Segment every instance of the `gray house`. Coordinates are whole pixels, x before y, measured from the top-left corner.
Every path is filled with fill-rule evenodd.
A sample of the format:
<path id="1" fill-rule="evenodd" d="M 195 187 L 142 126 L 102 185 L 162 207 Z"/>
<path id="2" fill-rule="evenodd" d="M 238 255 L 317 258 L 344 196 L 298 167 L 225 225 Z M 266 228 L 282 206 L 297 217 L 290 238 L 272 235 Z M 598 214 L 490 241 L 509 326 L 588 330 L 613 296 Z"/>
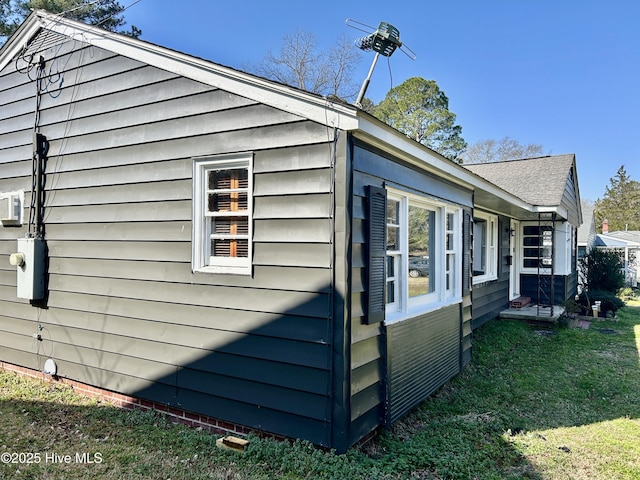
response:
<path id="1" fill-rule="evenodd" d="M 0 362 L 52 374 L 107 392 L 116 392 L 196 418 L 217 419 L 224 428 L 249 428 L 305 440 L 344 451 L 380 426 L 390 425 L 460 371 L 470 359 L 475 293 L 495 281 L 508 297 L 509 271 L 505 266 L 507 235 L 489 247 L 476 239 L 494 229 L 537 220 L 542 208 L 442 157 L 354 107 L 151 44 L 38 11 L 34 12 L 0 51 Z M 571 219 L 558 212 L 557 226 Z"/>

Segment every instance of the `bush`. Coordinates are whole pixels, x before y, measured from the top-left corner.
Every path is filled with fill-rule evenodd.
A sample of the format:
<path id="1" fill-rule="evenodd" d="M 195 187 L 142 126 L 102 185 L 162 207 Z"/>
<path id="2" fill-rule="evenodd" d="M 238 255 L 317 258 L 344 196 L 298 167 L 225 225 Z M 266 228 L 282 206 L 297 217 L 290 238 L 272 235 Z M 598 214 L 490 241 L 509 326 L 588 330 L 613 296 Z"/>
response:
<path id="1" fill-rule="evenodd" d="M 624 286 L 625 280 L 623 271 L 624 263 L 619 253 L 614 251 L 598 249 L 593 249 L 580 260 L 580 264 L 583 286 L 586 291 L 591 292 L 602 291 L 614 294 Z"/>
<path id="2" fill-rule="evenodd" d="M 585 292 L 581 293 L 578 300 L 578 304 L 580 308 L 580 313 L 587 316 L 592 315 L 592 306 L 597 301 L 601 301 L 600 316 L 604 317 L 610 313 L 614 316 L 617 310 L 625 306 L 624 301 L 611 292 L 594 290 L 594 291 Z"/>

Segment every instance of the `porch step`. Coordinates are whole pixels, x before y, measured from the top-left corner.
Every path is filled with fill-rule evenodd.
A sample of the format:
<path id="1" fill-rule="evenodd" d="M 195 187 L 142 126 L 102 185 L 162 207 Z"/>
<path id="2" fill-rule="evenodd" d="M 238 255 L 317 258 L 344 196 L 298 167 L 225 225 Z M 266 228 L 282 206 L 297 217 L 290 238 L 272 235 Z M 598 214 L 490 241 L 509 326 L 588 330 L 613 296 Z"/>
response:
<path id="1" fill-rule="evenodd" d="M 516 298 L 510 302 L 510 308 L 522 308 L 530 304 L 531 300 L 531 298 L 526 296 L 521 296 Z"/>

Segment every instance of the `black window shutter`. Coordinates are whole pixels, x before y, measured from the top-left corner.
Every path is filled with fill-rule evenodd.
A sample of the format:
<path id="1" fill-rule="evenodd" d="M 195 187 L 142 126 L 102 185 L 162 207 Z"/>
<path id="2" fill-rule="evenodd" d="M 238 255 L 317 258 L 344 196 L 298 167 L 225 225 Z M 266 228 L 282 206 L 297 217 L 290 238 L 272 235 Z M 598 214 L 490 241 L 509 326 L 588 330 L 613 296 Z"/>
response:
<path id="1" fill-rule="evenodd" d="M 463 296 L 469 295 L 471 290 L 471 268 L 472 246 L 472 224 L 471 215 L 466 209 L 463 213 L 463 255 L 462 270 L 463 268 L 462 277 L 462 292 Z"/>
<path id="2" fill-rule="evenodd" d="M 386 260 L 386 220 L 387 198 L 385 189 L 373 186 L 367 186 L 368 210 L 368 268 L 367 297 L 367 312 L 366 323 L 371 324 L 384 321 L 386 304 L 385 300 L 386 278 L 385 266 Z"/>

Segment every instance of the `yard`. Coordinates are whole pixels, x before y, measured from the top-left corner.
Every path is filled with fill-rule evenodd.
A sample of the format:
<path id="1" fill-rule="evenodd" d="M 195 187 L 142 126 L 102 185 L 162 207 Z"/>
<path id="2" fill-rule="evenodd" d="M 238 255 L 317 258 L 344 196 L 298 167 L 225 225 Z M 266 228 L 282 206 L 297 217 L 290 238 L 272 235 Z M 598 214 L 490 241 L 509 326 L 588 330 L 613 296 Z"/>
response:
<path id="1" fill-rule="evenodd" d="M 510 479 L 640 479 L 640 306 L 629 306 L 618 312 L 618 321 L 592 322 L 589 329 L 575 328 L 544 329 L 509 321 L 491 321 L 475 333 L 473 360 L 468 368 L 388 432 L 340 457 L 302 442 L 285 443 L 253 438 L 245 455 L 220 450 L 215 447 L 215 437 L 205 432 L 173 425 L 157 414 L 122 410 L 77 396 L 68 388 L 51 383 L 44 384 L 0 371 L 0 454 L 0 478 L 49 479 L 241 479 Z"/>

